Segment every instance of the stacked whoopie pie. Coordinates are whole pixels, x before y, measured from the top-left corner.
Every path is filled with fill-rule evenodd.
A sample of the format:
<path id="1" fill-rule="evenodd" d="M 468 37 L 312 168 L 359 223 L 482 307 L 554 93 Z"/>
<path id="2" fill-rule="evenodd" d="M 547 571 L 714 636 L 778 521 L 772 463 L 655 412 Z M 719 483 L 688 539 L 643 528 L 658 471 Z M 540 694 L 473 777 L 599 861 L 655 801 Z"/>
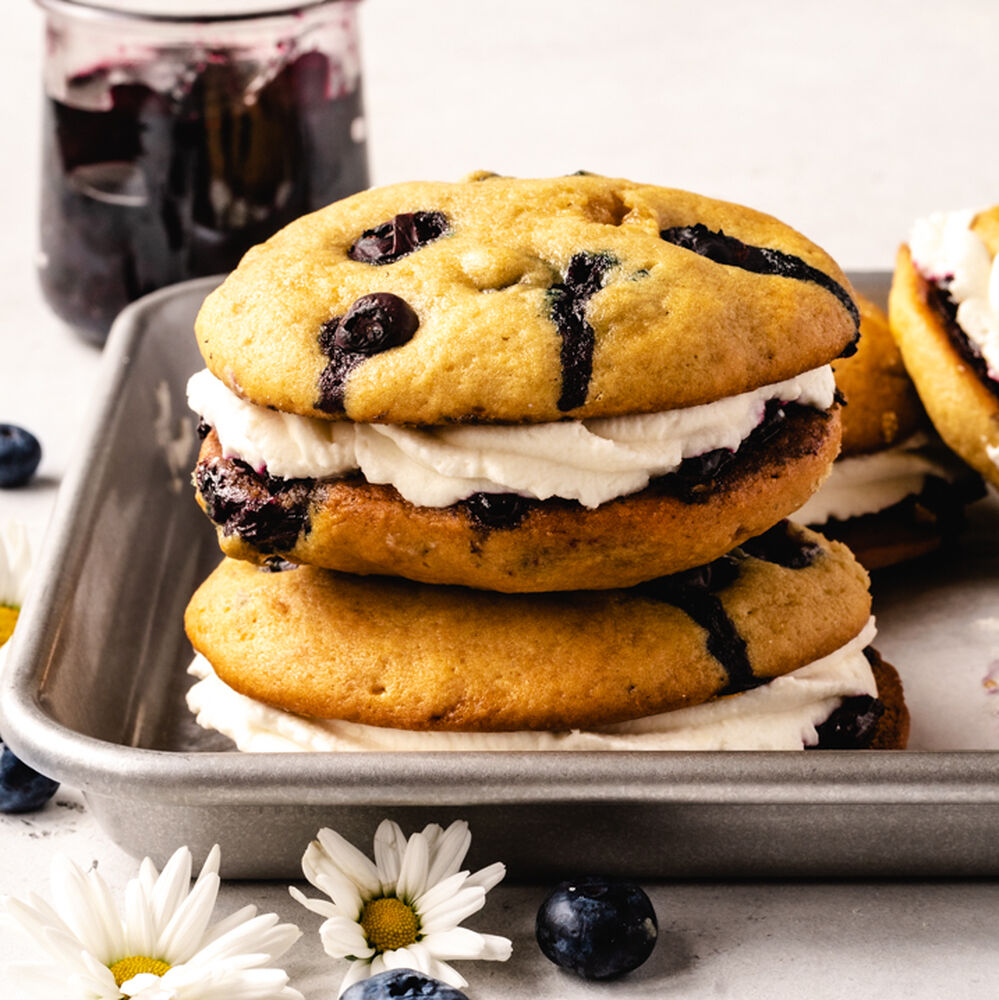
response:
<path id="1" fill-rule="evenodd" d="M 854 349 L 860 320 L 844 274 L 821 249 L 769 216 L 695 194 L 584 174 L 549 180 L 515 180 L 482 173 L 460 183 L 410 183 L 364 192 L 299 220 L 248 254 L 200 311 L 195 331 L 207 366 L 188 386 L 205 435 L 194 476 L 199 503 L 216 525 L 225 560 L 193 596 L 185 618 L 199 678 L 188 699 L 203 725 L 226 732 L 244 749 L 532 749 L 899 747 L 909 724 L 896 673 L 874 653 L 867 575 L 846 547 L 784 520 L 816 491 L 840 449 L 840 414 L 830 362 Z"/>

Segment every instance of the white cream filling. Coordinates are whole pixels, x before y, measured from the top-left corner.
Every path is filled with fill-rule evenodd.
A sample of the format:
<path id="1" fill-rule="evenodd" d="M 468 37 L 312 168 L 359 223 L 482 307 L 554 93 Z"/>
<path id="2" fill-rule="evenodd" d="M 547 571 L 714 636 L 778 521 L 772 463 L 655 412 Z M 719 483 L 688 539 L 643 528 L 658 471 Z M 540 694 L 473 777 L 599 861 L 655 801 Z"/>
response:
<path id="1" fill-rule="evenodd" d="M 935 213 L 916 222 L 912 228 L 909 243 L 914 265 L 921 275 L 946 289 L 952 299 L 958 304 L 956 317 L 958 324 L 985 361 L 990 378 L 999 380 L 999 269 L 982 240 L 970 227 L 976 212 L 968 210 Z"/>
<path id="2" fill-rule="evenodd" d="M 270 707 L 239 694 L 222 682 L 204 657 L 197 654 L 188 671 L 198 679 L 187 694 L 187 704 L 203 728 L 219 731 L 233 740 L 240 750 L 252 752 L 273 751 L 675 750 L 797 750 L 817 742 L 816 726 L 826 720 L 846 696 L 877 695 L 876 682 L 863 650 L 873 641 L 876 631 L 873 617 L 856 637 L 835 652 L 757 688 L 695 706 L 606 727 L 596 731 L 473 733 L 406 731 L 339 721 L 310 719 Z"/>
<path id="3" fill-rule="evenodd" d="M 321 420 L 275 411 L 243 400 L 206 370 L 193 375 L 188 384 L 188 403 L 218 434 L 224 456 L 242 459 L 258 471 L 282 478 L 327 478 L 360 471 L 368 482 L 393 485 L 405 499 L 419 506 L 446 507 L 477 492 L 514 493 L 541 500 L 556 497 L 577 501 L 589 508 L 646 488 L 651 478 L 675 471 L 684 459 L 722 448 L 735 451 L 762 419 L 767 401 L 795 402 L 826 411 L 833 403 L 835 387 L 831 366 L 824 366 L 787 380 L 708 404 L 650 414 L 518 426 L 500 425 L 414 427 Z"/>
<path id="4" fill-rule="evenodd" d="M 919 433 L 894 448 L 874 453 L 840 458 L 833 465 L 829 475 L 820 488 L 792 517 L 802 524 L 821 525 L 832 519 L 844 520 L 882 511 L 910 496 L 921 494 L 928 476 L 935 476 L 952 482 L 958 477 L 961 466 L 942 445 L 934 442 L 925 434 Z"/>

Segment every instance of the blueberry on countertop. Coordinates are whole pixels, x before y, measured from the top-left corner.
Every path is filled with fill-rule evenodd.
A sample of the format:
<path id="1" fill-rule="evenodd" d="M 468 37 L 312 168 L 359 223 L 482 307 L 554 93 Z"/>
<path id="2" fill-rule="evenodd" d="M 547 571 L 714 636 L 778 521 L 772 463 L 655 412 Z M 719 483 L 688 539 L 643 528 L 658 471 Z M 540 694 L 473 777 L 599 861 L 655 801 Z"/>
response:
<path id="1" fill-rule="evenodd" d="M 23 813 L 38 810 L 52 797 L 59 786 L 58 782 L 39 773 L 17 758 L 8 746 L 4 746 L 0 760 L 0 813 Z"/>
<path id="2" fill-rule="evenodd" d="M 391 969 L 354 984 L 343 993 L 340 1000 L 422 1000 L 468 1000 L 465 994 L 451 986 L 411 969 Z"/>
<path id="3" fill-rule="evenodd" d="M 0 424 L 0 487 L 14 487 L 22 485 L 27 482 L 37 469 L 41 458 L 41 447 L 34 435 L 19 426 L 8 424 Z"/>
<path id="4" fill-rule="evenodd" d="M 658 933 L 657 919 L 650 899 L 640 887 L 626 880 L 595 877 L 563 882 L 554 888 L 539 909 L 535 927 L 536 937 L 542 952 L 554 963 L 587 979 L 606 979 L 632 971 L 642 964 L 652 952 Z"/>

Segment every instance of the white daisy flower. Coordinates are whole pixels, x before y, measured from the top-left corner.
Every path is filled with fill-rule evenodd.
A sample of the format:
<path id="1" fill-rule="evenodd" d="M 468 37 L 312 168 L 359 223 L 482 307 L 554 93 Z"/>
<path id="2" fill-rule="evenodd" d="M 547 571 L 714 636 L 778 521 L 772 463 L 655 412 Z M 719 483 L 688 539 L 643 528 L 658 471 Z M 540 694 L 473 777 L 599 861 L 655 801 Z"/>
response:
<path id="1" fill-rule="evenodd" d="M 124 915 L 117 910 L 108 887 L 95 870 L 83 872 L 65 856 L 57 855 L 52 865 L 53 906 L 32 893 L 25 902 L 5 896 L 0 907 L 49 954 L 46 965 L 13 965 L 19 986 L 39 1000 L 121 1000 L 125 997 L 147 1000 L 303 1000 L 299 992 L 287 986 L 287 973 L 271 966 L 302 934 L 294 924 L 278 924 L 277 914 L 257 914 L 256 906 L 248 906 L 210 925 L 219 886 L 219 848 L 214 847 L 194 885 L 190 885 L 192 858 L 187 847 L 175 851 L 160 875 L 148 857 L 141 864 L 138 876 L 126 885 Z"/>
<path id="2" fill-rule="evenodd" d="M 374 863 L 336 832 L 323 828 L 307 849 L 301 863 L 307 880 L 331 899 L 307 899 L 296 887 L 290 887 L 291 895 L 306 908 L 326 918 L 319 932 L 326 953 L 352 962 L 340 988 L 341 995 L 351 984 L 390 968 L 412 968 L 460 989 L 468 983 L 448 962 L 457 959 L 507 960 L 512 952 L 509 938 L 475 932 L 458 925 L 484 905 L 486 893 L 505 876 L 505 866 L 499 861 L 473 874 L 460 869 L 472 839 L 465 821 L 455 821 L 445 830 L 433 823 L 407 840 L 396 823 L 385 819 L 374 834 Z"/>
<path id="3" fill-rule="evenodd" d="M 0 526 L 0 648 L 10 638 L 25 598 L 28 577 L 32 560 L 27 528 L 19 521 L 10 520 Z"/>

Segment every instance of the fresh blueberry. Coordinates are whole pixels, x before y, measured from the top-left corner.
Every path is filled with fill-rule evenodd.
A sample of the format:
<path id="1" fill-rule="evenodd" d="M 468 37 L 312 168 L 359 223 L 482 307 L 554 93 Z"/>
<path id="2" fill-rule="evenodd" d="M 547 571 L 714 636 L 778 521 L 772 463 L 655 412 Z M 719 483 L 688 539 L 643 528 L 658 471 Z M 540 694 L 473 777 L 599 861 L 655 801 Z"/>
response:
<path id="1" fill-rule="evenodd" d="M 38 810 L 52 797 L 60 783 L 39 773 L 17 758 L 8 747 L 4 745 L 0 762 L 0 813 L 22 813 Z"/>
<path id="2" fill-rule="evenodd" d="M 444 983 L 411 969 L 391 969 L 354 984 L 343 993 L 340 1000 L 419 1000 L 424 997 L 428 1000 L 467 1000 L 466 994 Z"/>
<path id="3" fill-rule="evenodd" d="M 642 964 L 652 952 L 658 933 L 657 919 L 650 899 L 640 887 L 630 881 L 596 877 L 588 877 L 580 880 L 561 882 L 549 895 L 538 910 L 535 929 L 537 941 L 544 955 L 557 965 L 588 979 L 606 979 L 632 971 Z"/>
<path id="4" fill-rule="evenodd" d="M 18 426 L 9 424 L 0 424 L 0 487 L 14 487 L 22 485 L 27 482 L 37 469 L 41 458 L 41 447 L 36 437 L 26 430 Z"/>

